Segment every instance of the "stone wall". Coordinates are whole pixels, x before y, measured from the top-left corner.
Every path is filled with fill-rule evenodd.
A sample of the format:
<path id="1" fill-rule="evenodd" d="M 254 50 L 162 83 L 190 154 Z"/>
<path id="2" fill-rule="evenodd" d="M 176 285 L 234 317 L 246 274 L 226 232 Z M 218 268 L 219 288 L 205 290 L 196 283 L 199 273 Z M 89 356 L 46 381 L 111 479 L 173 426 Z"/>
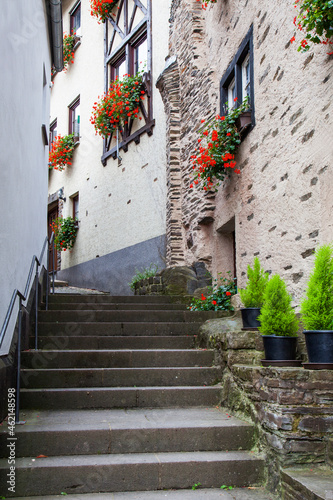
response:
<path id="1" fill-rule="evenodd" d="M 197 341 L 201 347 L 212 347 L 218 350 L 223 371 L 222 381 L 223 391 L 222 404 L 237 414 L 255 423 L 259 437 L 258 448 L 266 453 L 269 472 L 268 477 L 270 489 L 278 488 L 280 480 L 280 468 L 297 465 L 316 464 L 332 464 L 333 398 L 333 370 L 307 370 L 303 368 L 262 367 L 260 361 L 264 356 L 262 340 L 258 332 L 242 331 L 239 312 L 232 317 L 207 321 L 201 328 Z M 299 337 L 297 358 L 306 360 L 306 350 L 302 333 Z"/>
<path id="2" fill-rule="evenodd" d="M 160 88 L 168 120 L 169 203 L 172 208 L 167 221 L 168 247 L 168 259 L 180 265 L 189 265 L 198 260 L 204 261 L 215 277 L 218 271 L 233 271 L 234 250 L 239 287 L 245 286 L 247 265 L 252 264 L 254 256 L 258 255 L 266 271 L 280 274 L 285 280 L 297 306 L 303 293 L 313 260 L 313 251 L 318 244 L 333 241 L 333 151 L 330 135 L 333 125 L 331 109 L 333 92 L 332 57 L 327 55 L 324 46 L 319 46 L 305 54 L 297 52 L 296 46 L 290 44 L 293 28 L 294 7 L 283 0 L 255 2 L 219 0 L 204 11 L 196 0 L 173 0 L 171 9 L 169 45 L 169 62 L 161 76 L 163 83 Z M 191 156 L 195 151 L 201 119 L 206 119 L 220 112 L 219 84 L 221 79 L 251 26 L 253 25 L 255 126 L 243 141 L 236 157 L 242 175 L 227 179 L 216 193 L 189 188 L 191 180 Z M 234 234 L 237 243 L 233 246 L 230 242 Z"/>
<path id="3" fill-rule="evenodd" d="M 165 269 L 154 276 L 136 282 L 135 287 L 135 295 L 171 295 L 184 296 L 189 298 L 208 286 L 212 286 L 212 280 L 210 274 L 208 273 L 204 263 L 198 262 L 191 266 L 179 266 Z"/>

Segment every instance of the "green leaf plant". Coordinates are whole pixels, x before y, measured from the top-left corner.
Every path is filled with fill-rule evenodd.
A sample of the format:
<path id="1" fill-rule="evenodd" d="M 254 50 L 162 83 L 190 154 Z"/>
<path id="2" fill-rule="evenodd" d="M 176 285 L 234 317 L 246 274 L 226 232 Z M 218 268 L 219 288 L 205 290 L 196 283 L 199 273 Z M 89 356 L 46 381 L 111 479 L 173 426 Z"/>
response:
<path id="1" fill-rule="evenodd" d="M 333 330 L 333 247 L 327 244 L 319 247 L 316 252 L 313 271 L 310 275 L 307 285 L 306 295 L 301 302 L 301 311 L 303 324 L 306 330 Z"/>
<path id="2" fill-rule="evenodd" d="M 294 18 L 294 24 L 297 29 L 302 32 L 303 37 L 298 47 L 298 51 L 306 52 L 311 48 L 311 44 L 322 44 L 332 49 L 328 54 L 333 54 L 333 0 L 294 0 L 294 7 L 299 9 L 298 13 Z M 295 34 L 290 41 L 292 44 L 296 39 Z"/>
<path id="3" fill-rule="evenodd" d="M 262 268 L 258 257 L 255 257 L 253 267 L 252 269 L 249 264 L 247 270 L 247 274 L 248 280 L 245 289 L 240 289 L 239 292 L 241 300 L 245 308 L 260 308 L 263 303 L 263 298 L 265 289 L 269 279 L 269 274 L 264 272 L 264 269 Z"/>
<path id="4" fill-rule="evenodd" d="M 208 310 L 217 311 L 232 311 L 235 309 L 231 304 L 231 299 L 233 295 L 237 293 L 237 289 L 234 278 L 232 280 L 230 271 L 229 271 L 226 278 L 222 277 L 220 272 L 218 279 L 213 279 L 213 286 L 208 288 L 208 293 L 205 295 L 201 293 L 201 298 L 194 298 L 188 308 L 192 311 L 210 311 Z"/>
<path id="5" fill-rule="evenodd" d="M 292 298 L 288 292 L 284 281 L 277 273 L 269 280 L 265 289 L 263 300 L 263 304 L 261 308 L 261 313 L 258 318 L 260 322 L 259 330 L 263 336 L 264 335 L 288 336 L 293 337 L 297 336 L 298 327 L 299 323 L 294 310 L 291 305 Z"/>

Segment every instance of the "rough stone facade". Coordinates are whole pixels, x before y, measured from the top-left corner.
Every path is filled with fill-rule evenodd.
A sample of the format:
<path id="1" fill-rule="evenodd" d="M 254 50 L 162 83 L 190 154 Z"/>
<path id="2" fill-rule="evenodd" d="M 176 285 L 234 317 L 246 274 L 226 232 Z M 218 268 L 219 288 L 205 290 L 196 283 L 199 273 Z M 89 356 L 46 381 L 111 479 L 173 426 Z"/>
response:
<path id="1" fill-rule="evenodd" d="M 253 421 L 256 425 L 259 437 L 258 442 L 259 449 L 265 452 L 269 469 L 268 480 L 269 487 L 274 490 L 279 486 L 281 469 L 292 466 L 317 465 L 332 465 L 332 446 L 333 412 L 332 402 L 333 388 L 333 370 L 307 370 L 302 367 L 297 368 L 279 367 L 262 367 L 260 361 L 264 358 L 263 345 L 259 332 L 241 331 L 241 321 L 239 312 L 232 317 L 207 321 L 201 328 L 196 342 L 202 347 L 212 347 L 218 350 L 223 373 L 222 378 L 223 393 L 222 404 L 247 419 Z M 304 335 L 299 335 L 297 359 L 306 360 L 306 351 L 304 343 Z"/>
<path id="2" fill-rule="evenodd" d="M 169 49 L 169 58 L 158 83 L 165 106 L 168 131 L 167 147 L 168 169 L 167 265 L 190 265 L 196 261 L 204 261 L 212 273 L 234 271 L 234 263 L 239 286 L 245 286 L 247 264 L 252 264 L 254 256 L 258 255 L 266 271 L 280 274 L 287 282 L 297 305 L 302 294 L 313 262 L 313 252 L 317 245 L 333 241 L 333 148 L 330 140 L 333 126 L 332 110 L 333 82 L 332 76 L 333 56 L 328 56 L 324 46 L 319 46 L 305 54 L 298 52 L 295 45 L 289 44 L 293 33 L 293 17 L 295 13 L 292 2 L 276 1 L 250 2 L 246 0 L 219 0 L 204 11 L 196 0 L 174 0 L 171 7 Z M 242 175 L 229 178 L 219 187 L 217 194 L 189 188 L 191 181 L 191 156 L 195 151 L 201 119 L 206 119 L 220 112 L 220 81 L 251 26 L 253 26 L 253 56 L 255 125 L 242 143 L 236 157 Z"/>

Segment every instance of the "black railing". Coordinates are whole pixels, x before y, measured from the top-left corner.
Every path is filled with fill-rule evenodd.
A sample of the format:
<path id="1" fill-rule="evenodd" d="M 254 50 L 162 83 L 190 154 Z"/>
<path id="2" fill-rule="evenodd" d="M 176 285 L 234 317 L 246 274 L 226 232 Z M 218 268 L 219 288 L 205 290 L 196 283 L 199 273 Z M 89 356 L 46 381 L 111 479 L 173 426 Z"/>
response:
<path id="1" fill-rule="evenodd" d="M 54 232 L 52 233 L 50 238 L 46 237 L 43 246 L 39 259 L 34 254 L 31 264 L 24 292 L 23 293 L 16 289 L 14 290 L 0 334 L 0 348 L 1 348 L 11 317 L 17 297 L 19 300 L 18 325 L 18 334 L 17 349 L 18 353 L 17 358 L 17 372 L 16 395 L 15 422 L 19 424 L 20 383 L 21 355 L 22 317 L 22 302 L 27 300 L 35 265 L 36 265 L 35 274 L 35 350 L 38 350 L 38 311 L 39 289 L 39 268 L 41 265 L 44 255 L 46 247 L 52 246 L 52 258 L 53 262 L 52 271 L 52 293 L 54 293 L 55 270 Z M 47 267 L 46 290 L 46 311 L 48 308 L 49 280 L 49 269 L 50 265 L 49 258 L 49 250 L 47 256 Z"/>

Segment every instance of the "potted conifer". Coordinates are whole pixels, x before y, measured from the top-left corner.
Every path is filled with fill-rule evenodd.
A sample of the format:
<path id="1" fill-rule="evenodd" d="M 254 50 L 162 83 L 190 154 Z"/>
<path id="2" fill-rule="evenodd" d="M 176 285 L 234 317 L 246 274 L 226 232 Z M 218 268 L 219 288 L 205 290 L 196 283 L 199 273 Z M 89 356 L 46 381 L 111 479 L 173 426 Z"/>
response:
<path id="1" fill-rule="evenodd" d="M 300 366 L 301 362 L 296 360 L 297 334 L 299 323 L 294 310 L 291 305 L 292 298 L 288 292 L 284 281 L 277 273 L 269 281 L 265 289 L 262 308 L 259 318 L 260 324 L 259 330 L 262 335 L 265 353 L 265 360 L 261 360 L 264 366 L 270 365 L 281 366 Z"/>
<path id="2" fill-rule="evenodd" d="M 309 362 L 304 364 L 305 368 L 316 369 L 333 369 L 333 247 L 330 245 L 323 245 L 317 249 L 315 257 L 314 267 L 309 279 L 307 287 L 306 295 L 301 304 L 302 321 L 305 328 L 303 332 L 305 336 Z"/>
<path id="3" fill-rule="evenodd" d="M 245 289 L 240 289 L 239 291 L 241 300 L 244 306 L 241 310 L 243 325 L 243 330 L 257 330 L 261 323 L 257 319 L 260 313 L 260 309 L 263 303 L 264 292 L 269 278 L 269 274 L 264 272 L 264 270 L 260 264 L 259 258 L 255 256 L 254 260 L 253 269 L 248 264 L 247 273 L 248 280 Z"/>

